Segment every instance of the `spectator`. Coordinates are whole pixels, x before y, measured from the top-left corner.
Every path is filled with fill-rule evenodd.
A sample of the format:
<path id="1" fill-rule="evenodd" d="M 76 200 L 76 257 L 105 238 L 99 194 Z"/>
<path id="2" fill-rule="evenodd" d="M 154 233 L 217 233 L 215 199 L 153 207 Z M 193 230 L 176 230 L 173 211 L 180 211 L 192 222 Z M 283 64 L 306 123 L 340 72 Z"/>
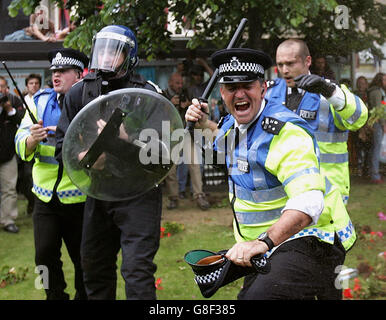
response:
<path id="1" fill-rule="evenodd" d="M 62 30 L 57 31 L 55 34 L 55 38 L 60 41 L 64 40 L 66 36 L 76 28 L 76 24 L 73 20 L 71 23 L 70 21 L 70 25 Z"/>
<path id="2" fill-rule="evenodd" d="M 204 73 L 207 72 L 211 77 L 213 73 L 213 69 L 209 66 L 205 60 L 201 58 L 196 58 L 197 63 L 193 63 L 191 67 L 190 68 L 190 85 L 188 88 L 188 94 L 190 98 L 190 100 L 194 97 L 201 97 L 206 87 L 207 83 L 208 82 L 204 82 Z"/>
<path id="3" fill-rule="evenodd" d="M 11 233 L 17 233 L 19 230 L 15 223 L 15 221 L 18 215 L 17 202 L 17 193 L 16 188 L 18 172 L 17 161 L 15 153 L 15 148 L 14 139 L 17 128 L 20 123 L 25 111 L 24 111 L 21 100 L 13 95 L 8 93 L 8 84 L 6 79 L 2 76 L 0 76 L 0 160 L 0 191 L 1 195 L 0 208 L 0 223 L 4 226 L 4 230 Z"/>
<path id="4" fill-rule="evenodd" d="M 362 101 L 366 103 L 367 106 L 368 102 L 368 89 L 369 85 L 367 80 L 366 77 L 362 76 L 359 76 L 356 81 L 356 90 L 353 92 L 357 95 L 362 99 Z"/>
<path id="5" fill-rule="evenodd" d="M 225 117 L 228 113 L 227 109 L 226 109 L 222 100 L 221 98 L 218 102 L 219 114 L 220 112 L 220 120 L 221 118 L 221 117 Z"/>
<path id="6" fill-rule="evenodd" d="M 383 184 L 384 182 L 379 172 L 380 152 L 383 135 L 385 134 L 386 130 L 386 120 L 381 117 L 376 117 L 378 118 L 375 122 L 372 127 L 373 133 L 372 145 L 371 150 L 371 182 L 375 184 Z M 385 104 L 386 104 L 385 92 L 386 88 L 386 74 L 382 73 L 377 73 L 371 83 L 369 87 L 368 99 L 369 109 L 373 115 L 374 113 L 374 108 L 386 108 Z"/>
<path id="7" fill-rule="evenodd" d="M 179 190 L 182 199 L 185 195 L 185 189 L 188 178 L 188 170 L 190 176 L 192 187 L 193 197 L 201 210 L 207 210 L 210 206 L 203 191 L 202 170 L 200 163 L 202 163 L 198 157 L 201 156 L 192 140 L 190 155 L 185 156 L 184 163 L 179 166 L 178 171 Z M 201 97 L 208 82 L 204 82 L 204 73 L 207 72 L 211 77 L 213 71 L 203 58 L 197 58 L 195 63 L 194 63 L 189 67 L 190 77 L 190 85 L 187 89 L 189 100 L 190 102 L 193 97 Z M 187 151 L 187 148 L 183 149 Z"/>
<path id="8" fill-rule="evenodd" d="M 316 56 L 314 59 L 313 65 L 311 68 L 311 72 L 312 74 L 316 74 L 327 79 L 335 80 L 336 79 L 334 71 L 331 69 L 327 62 L 325 57 L 323 56 Z"/>
<path id="9" fill-rule="evenodd" d="M 354 156 L 352 156 L 352 164 L 355 165 L 354 159 L 356 159 L 356 167 L 358 176 L 366 175 L 369 173 L 370 157 L 370 153 L 372 137 L 372 131 L 367 124 L 357 131 L 351 131 L 350 134 L 353 146 L 353 150 Z M 356 81 L 356 90 L 353 92 L 362 99 L 361 100 L 368 106 L 368 80 L 363 76 L 359 76 Z"/>
<path id="10" fill-rule="evenodd" d="M 168 83 L 168 88 L 163 91 L 163 95 L 171 101 L 176 108 L 180 114 L 182 119 L 185 114 L 186 108 L 190 103 L 183 89 L 183 79 L 181 73 L 175 72 L 170 77 Z M 176 166 L 174 166 L 165 180 L 166 186 L 168 190 L 169 196 L 169 202 L 166 209 L 172 210 L 178 207 L 178 191 L 177 170 Z"/>
<path id="11" fill-rule="evenodd" d="M 12 41 L 35 40 L 41 40 L 47 42 L 56 42 L 55 31 L 54 23 L 48 19 L 48 14 L 46 10 L 37 10 L 35 13 L 30 15 L 30 26 L 20 30 L 15 31 L 11 34 L 5 36 L 4 39 L 6 41 Z"/>
<path id="12" fill-rule="evenodd" d="M 24 98 L 29 107 L 33 106 L 34 104 L 33 96 L 41 87 L 42 79 L 40 75 L 38 74 L 31 74 L 25 79 L 26 93 L 26 94 Z"/>
<path id="13" fill-rule="evenodd" d="M 215 98 L 211 98 L 210 102 L 210 120 L 215 121 L 213 122 L 218 122 L 220 119 L 220 111 L 219 109 L 217 100 Z"/>

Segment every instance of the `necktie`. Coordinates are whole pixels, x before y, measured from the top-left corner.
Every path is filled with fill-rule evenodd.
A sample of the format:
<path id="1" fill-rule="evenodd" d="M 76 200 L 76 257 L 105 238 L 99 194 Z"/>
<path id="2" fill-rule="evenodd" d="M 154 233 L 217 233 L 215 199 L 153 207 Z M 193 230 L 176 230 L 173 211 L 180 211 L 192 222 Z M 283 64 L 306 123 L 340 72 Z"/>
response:
<path id="1" fill-rule="evenodd" d="M 64 108 L 63 107 L 64 98 L 64 94 L 60 94 L 59 97 L 59 99 L 58 100 L 60 109 Z"/>
<path id="2" fill-rule="evenodd" d="M 295 112 L 296 112 L 297 109 L 301 101 L 302 97 L 301 93 L 299 93 L 297 88 L 292 88 L 291 92 L 292 93 L 287 95 L 287 105 L 286 103 L 287 108 Z"/>

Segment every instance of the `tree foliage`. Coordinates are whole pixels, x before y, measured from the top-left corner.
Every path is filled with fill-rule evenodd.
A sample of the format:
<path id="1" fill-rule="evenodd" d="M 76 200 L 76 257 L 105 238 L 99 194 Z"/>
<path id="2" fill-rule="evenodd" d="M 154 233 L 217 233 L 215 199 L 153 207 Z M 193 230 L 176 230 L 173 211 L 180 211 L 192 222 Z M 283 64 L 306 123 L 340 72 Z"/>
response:
<path id="1" fill-rule="evenodd" d="M 253 0 L 147 0 L 67 0 L 66 7 L 72 9 L 75 14 L 72 18 L 80 23 L 79 27 L 66 37 L 64 45 L 80 49 L 86 52 L 90 49 L 93 35 L 104 26 L 110 24 L 120 24 L 128 26 L 136 32 L 140 46 L 149 60 L 172 52 L 173 44 L 166 26 L 169 12 L 175 20 L 179 29 L 186 27 L 195 30 L 195 36 L 188 41 L 187 48 L 193 49 L 207 45 L 209 39 L 214 47 L 221 48 L 225 46 L 240 21 L 244 17 L 248 18 L 248 25 L 242 45 L 265 50 L 273 56 L 276 47 L 284 38 L 297 37 L 305 39 L 313 53 L 328 54 L 336 56 L 343 56 L 369 48 L 378 56 L 383 56 L 377 45 L 382 45 L 386 35 L 386 6 L 375 0 L 312 0 L 308 1 L 296 0 L 273 0 L 269 1 Z M 15 16 L 21 7 L 28 16 L 38 4 L 40 0 L 13 0 L 9 7 L 10 16 Z M 339 4 L 348 9 L 347 24 L 339 29 L 339 19 L 343 17 L 335 11 Z M 63 0 L 49 0 L 60 7 L 64 7 Z"/>

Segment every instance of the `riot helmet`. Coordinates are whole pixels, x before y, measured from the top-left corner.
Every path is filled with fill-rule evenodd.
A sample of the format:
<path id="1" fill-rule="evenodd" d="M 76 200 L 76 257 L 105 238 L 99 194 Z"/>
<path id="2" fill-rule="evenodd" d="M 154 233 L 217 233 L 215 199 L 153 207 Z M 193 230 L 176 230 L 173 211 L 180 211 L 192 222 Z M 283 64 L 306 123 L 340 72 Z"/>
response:
<path id="1" fill-rule="evenodd" d="M 90 68 L 92 70 L 101 72 L 103 77 L 111 79 L 127 77 L 128 71 L 134 68 L 138 61 L 137 54 L 137 40 L 132 30 L 127 27 L 118 25 L 112 25 L 102 28 L 94 37 L 91 55 Z"/>

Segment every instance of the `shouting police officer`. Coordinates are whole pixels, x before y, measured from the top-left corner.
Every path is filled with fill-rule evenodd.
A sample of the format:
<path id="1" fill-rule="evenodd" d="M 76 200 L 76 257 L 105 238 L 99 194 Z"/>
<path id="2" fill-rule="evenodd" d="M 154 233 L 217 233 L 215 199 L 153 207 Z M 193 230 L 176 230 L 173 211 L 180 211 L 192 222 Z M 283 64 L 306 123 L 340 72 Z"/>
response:
<path id="1" fill-rule="evenodd" d="M 83 70 L 89 59 L 82 53 L 72 49 L 66 48 L 58 50 L 50 51 L 49 58 L 51 64 L 53 88 L 41 90 L 34 95 L 34 104 L 30 107 L 38 122 L 34 125 L 28 112 L 25 114 L 15 138 L 16 149 L 17 153 L 23 161 L 35 161 L 33 167 L 33 192 L 35 196 L 33 216 L 35 248 L 35 261 L 37 266 L 43 265 L 48 268 L 49 281 L 46 293 L 48 300 L 61 300 L 68 299 L 69 295 L 64 292 L 66 284 L 62 268 L 61 253 L 62 240 L 65 242 L 67 249 L 75 268 L 75 277 L 76 299 L 87 299 L 83 282 L 83 273 L 81 268 L 80 249 L 84 204 L 86 197 L 70 180 L 65 169 L 62 164 L 57 162 L 54 156 L 55 150 L 55 140 L 54 136 L 57 124 L 63 107 L 62 103 L 64 96 L 72 86 L 82 78 Z"/>
<path id="2" fill-rule="evenodd" d="M 154 275 L 156 268 L 153 259 L 159 247 L 162 200 L 161 190 L 157 187 L 142 195 L 130 200 L 108 201 L 99 200 L 88 196 L 86 201 L 84 225 L 81 252 L 86 290 L 89 299 L 116 299 L 116 263 L 118 251 L 122 248 L 122 260 L 121 273 L 125 281 L 126 299 L 155 299 Z M 60 159 L 64 136 L 70 123 L 78 112 L 89 102 L 99 96 L 118 89 L 127 88 L 142 88 L 154 91 L 158 91 L 156 87 L 132 72 L 137 63 L 137 41 L 133 32 L 125 26 L 111 25 L 100 30 L 94 38 L 90 64 L 90 73 L 83 81 L 74 86 L 66 96 L 64 104 L 64 110 L 60 119 L 57 131 L 57 158 Z"/>
<path id="3" fill-rule="evenodd" d="M 235 264 L 241 266 L 251 266 L 250 258 L 258 254 L 270 255 L 271 269 L 269 273 L 247 276 L 242 290 L 239 295 L 240 299 L 330 299 L 341 299 L 341 292 L 335 287 L 336 267 L 343 264 L 346 250 L 351 248 L 356 238 L 355 232 L 344 205 L 339 190 L 331 185 L 320 173 L 318 159 L 318 148 L 310 127 L 304 120 L 273 99 L 266 101 L 265 96 L 267 88 L 264 78 L 264 70 L 271 66 L 271 60 L 264 52 L 244 48 L 217 51 L 212 57 L 213 64 L 219 69 L 220 85 L 220 93 L 230 113 L 217 128 L 216 124 L 209 120 L 202 108 L 207 109 L 207 104 L 201 104 L 195 99 L 186 114 L 186 120 L 198 122 L 201 128 L 208 128 L 217 134 L 213 149 L 217 152 L 217 164 L 223 158 L 228 168 L 229 182 L 229 194 L 234 214 L 234 230 L 237 243 L 226 253 L 226 257 Z"/>

